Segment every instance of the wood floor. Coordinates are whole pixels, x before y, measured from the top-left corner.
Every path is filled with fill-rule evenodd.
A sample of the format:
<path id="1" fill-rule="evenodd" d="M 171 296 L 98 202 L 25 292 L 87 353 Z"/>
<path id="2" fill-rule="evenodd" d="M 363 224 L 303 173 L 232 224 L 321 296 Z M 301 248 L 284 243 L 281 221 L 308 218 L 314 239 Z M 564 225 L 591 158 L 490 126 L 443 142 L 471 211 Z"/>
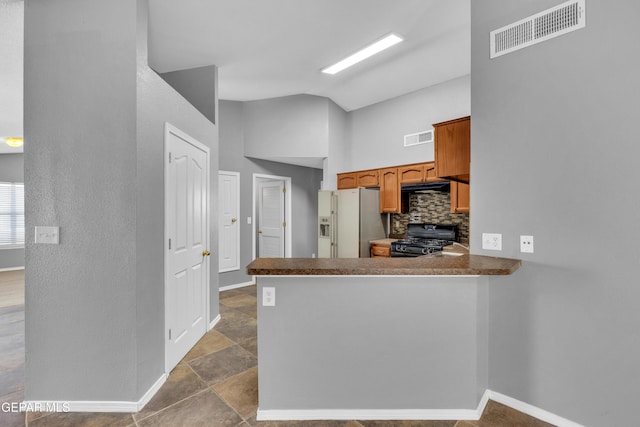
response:
<path id="1" fill-rule="evenodd" d="M 10 271 L 0 272 L 0 308 L 13 306 L 24 305 L 24 270 L 17 270 L 15 271 Z"/>

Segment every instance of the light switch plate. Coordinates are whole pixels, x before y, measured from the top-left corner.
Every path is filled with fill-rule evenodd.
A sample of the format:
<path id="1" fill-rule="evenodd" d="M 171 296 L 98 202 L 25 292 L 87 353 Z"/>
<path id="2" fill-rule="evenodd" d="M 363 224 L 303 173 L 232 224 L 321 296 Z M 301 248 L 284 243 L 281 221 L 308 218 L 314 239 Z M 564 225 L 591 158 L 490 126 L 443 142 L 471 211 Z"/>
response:
<path id="1" fill-rule="evenodd" d="M 59 227 L 55 226 L 35 226 L 35 244 L 59 244 Z"/>

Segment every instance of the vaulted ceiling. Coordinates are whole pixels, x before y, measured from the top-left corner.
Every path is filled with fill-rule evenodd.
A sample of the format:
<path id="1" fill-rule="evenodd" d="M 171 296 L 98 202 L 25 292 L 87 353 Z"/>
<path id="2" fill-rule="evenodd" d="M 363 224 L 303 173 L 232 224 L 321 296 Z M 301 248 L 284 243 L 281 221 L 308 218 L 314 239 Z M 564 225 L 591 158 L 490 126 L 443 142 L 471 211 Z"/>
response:
<path id="1" fill-rule="evenodd" d="M 359 108 L 468 74 L 470 70 L 470 0 L 184 0 L 180 1 L 150 0 L 149 56 L 153 67 L 160 73 L 214 64 L 219 67 L 219 95 L 222 100 L 252 100 L 304 93 L 329 97 L 347 111 Z M 405 41 L 347 70 L 333 76 L 320 73 L 322 69 L 392 32 L 402 36 Z"/>
<path id="2" fill-rule="evenodd" d="M 470 73 L 470 0 L 149 0 L 149 55 L 151 64 L 159 73 L 210 65 L 219 66 L 219 99 L 236 100 L 253 100 L 297 94 L 310 94 L 328 97 L 348 111 L 360 108 Z M 0 4 L 0 52 L 3 62 L 0 72 L 0 136 L 22 136 L 22 96 L 23 0 L 3 0 Z M 320 70 L 393 31 L 403 37 L 405 41 L 382 53 L 336 75 L 324 75 Z M 0 153 L 8 151 L 0 147 Z"/>

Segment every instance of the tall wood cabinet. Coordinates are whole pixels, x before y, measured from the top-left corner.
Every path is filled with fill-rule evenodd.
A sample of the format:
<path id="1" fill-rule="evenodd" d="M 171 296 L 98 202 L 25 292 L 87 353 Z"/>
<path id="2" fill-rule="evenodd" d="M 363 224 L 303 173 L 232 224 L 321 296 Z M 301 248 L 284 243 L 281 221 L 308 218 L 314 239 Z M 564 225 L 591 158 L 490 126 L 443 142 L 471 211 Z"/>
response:
<path id="1" fill-rule="evenodd" d="M 398 179 L 398 168 L 386 168 L 380 170 L 380 212 L 385 213 L 401 213 L 401 200 L 400 185 Z"/>
<path id="2" fill-rule="evenodd" d="M 436 124 L 434 124 L 435 136 L 434 150 L 435 152 L 435 172 L 437 177 L 444 178 L 454 181 L 460 182 L 469 183 L 470 173 L 470 117 L 461 118 Z"/>

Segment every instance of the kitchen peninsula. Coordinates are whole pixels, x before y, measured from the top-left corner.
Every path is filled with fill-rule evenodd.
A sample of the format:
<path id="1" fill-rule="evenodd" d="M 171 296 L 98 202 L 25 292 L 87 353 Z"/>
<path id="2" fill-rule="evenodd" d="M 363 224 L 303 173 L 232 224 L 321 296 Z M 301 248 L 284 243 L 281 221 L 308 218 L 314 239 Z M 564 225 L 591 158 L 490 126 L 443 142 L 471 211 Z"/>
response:
<path id="1" fill-rule="evenodd" d="M 500 282 L 500 277 L 514 273 L 520 266 L 519 260 L 473 255 L 449 256 L 442 255 L 411 258 L 277 259 L 258 258 L 248 266 L 248 273 L 257 276 L 258 296 L 259 419 L 478 419 L 482 408 L 481 400 L 487 387 L 488 357 L 488 288 L 490 281 Z"/>

